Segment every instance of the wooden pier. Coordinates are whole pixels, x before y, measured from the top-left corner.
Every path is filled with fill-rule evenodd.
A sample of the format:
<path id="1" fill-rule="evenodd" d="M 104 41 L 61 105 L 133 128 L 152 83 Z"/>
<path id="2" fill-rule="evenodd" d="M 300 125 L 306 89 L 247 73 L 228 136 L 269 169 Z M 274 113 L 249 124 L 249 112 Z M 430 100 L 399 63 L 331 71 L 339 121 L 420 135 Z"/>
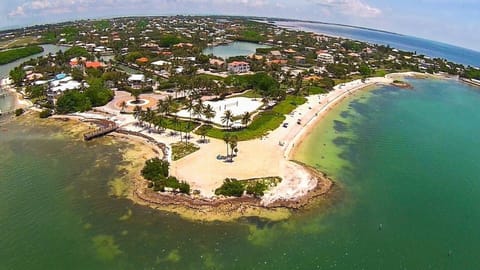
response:
<path id="1" fill-rule="evenodd" d="M 110 124 L 109 126 L 103 127 L 96 130 L 95 131 L 84 134 L 84 140 L 87 141 L 91 140 L 98 137 L 103 136 L 114 131 L 118 129 L 118 125 L 114 124 Z"/>

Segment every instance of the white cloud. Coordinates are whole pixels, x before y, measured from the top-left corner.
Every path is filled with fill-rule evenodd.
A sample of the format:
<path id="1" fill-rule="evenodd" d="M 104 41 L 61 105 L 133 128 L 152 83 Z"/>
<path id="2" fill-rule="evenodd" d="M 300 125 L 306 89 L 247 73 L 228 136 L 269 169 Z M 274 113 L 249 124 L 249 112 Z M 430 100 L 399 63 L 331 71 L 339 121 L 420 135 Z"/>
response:
<path id="1" fill-rule="evenodd" d="M 321 7 L 322 7 L 323 11 L 329 13 L 339 13 L 352 16 L 368 18 L 380 16 L 382 12 L 380 9 L 371 6 L 364 2 L 360 0 L 316 0 L 315 3 Z"/>
<path id="2" fill-rule="evenodd" d="M 25 12 L 23 6 L 19 6 L 15 8 L 16 9 L 12 11 L 7 15 L 11 17 L 24 16 L 25 14 Z"/>
<path id="3" fill-rule="evenodd" d="M 35 15 L 42 15 L 77 12 L 80 11 L 110 9 L 118 10 L 122 9 L 129 10 L 137 10 L 141 8 L 152 11 L 157 7 L 171 8 L 188 6 L 193 7 L 197 5 L 205 10 L 198 11 L 206 11 L 210 8 L 229 8 L 234 10 L 237 8 L 260 8 L 268 5 L 269 0 L 165 0 L 161 1 L 151 0 L 28 0 L 11 11 L 8 15 L 12 17 Z"/>

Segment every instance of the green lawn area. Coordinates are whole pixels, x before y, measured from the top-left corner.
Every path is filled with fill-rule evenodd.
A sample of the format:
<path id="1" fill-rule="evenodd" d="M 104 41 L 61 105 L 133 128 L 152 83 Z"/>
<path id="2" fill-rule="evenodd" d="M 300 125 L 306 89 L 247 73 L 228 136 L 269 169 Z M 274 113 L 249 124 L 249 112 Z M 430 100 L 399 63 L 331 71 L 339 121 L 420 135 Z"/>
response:
<path id="1" fill-rule="evenodd" d="M 196 75 L 197 77 L 213 80 L 220 81 L 224 81 L 225 79 L 224 77 L 220 76 L 220 74 L 217 76 L 209 74 L 200 74 Z"/>
<path id="2" fill-rule="evenodd" d="M 185 120 L 180 120 L 179 118 L 177 122 L 176 125 L 172 119 L 165 119 L 162 125 L 162 127 L 173 130 L 177 131 L 181 131 L 185 132 L 186 131 L 190 132 L 192 131 L 200 125 L 199 123 L 191 121 Z"/>
<path id="3" fill-rule="evenodd" d="M 172 159 L 175 160 L 173 161 L 178 160 L 190 154 L 195 152 L 200 149 L 199 147 L 192 143 L 189 143 L 185 144 L 184 142 L 181 142 L 177 143 L 171 144 L 172 150 Z"/>
<path id="4" fill-rule="evenodd" d="M 249 90 L 244 93 L 240 95 L 235 96 L 235 97 L 239 97 L 254 98 L 262 98 L 260 94 L 259 94 L 254 90 Z"/>
<path id="5" fill-rule="evenodd" d="M 258 138 L 279 127 L 286 119 L 285 115 L 288 114 L 298 106 L 306 102 L 306 98 L 301 96 L 295 96 L 289 95 L 287 98 L 279 103 L 270 110 L 260 113 L 247 128 L 235 131 L 228 131 L 212 127 L 207 132 L 206 136 L 220 139 L 222 139 L 226 131 L 231 135 L 236 135 L 240 141 L 243 141 Z"/>
<path id="6" fill-rule="evenodd" d="M 382 69 L 378 69 L 378 71 L 377 69 L 373 75 L 373 77 L 383 77 L 387 74 L 386 70 Z"/>
<path id="7" fill-rule="evenodd" d="M 328 92 L 323 88 L 318 86 L 307 86 L 306 93 L 307 91 L 309 95 L 314 95 L 326 93 Z"/>

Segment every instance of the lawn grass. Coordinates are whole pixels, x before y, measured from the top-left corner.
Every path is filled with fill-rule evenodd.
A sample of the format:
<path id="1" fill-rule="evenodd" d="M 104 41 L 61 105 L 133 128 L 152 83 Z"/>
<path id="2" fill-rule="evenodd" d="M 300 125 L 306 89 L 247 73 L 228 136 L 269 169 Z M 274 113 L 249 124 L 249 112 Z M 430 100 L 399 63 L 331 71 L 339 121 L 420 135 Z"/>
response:
<path id="1" fill-rule="evenodd" d="M 225 133 L 229 133 L 231 135 L 236 135 L 239 141 L 243 141 L 258 138 L 279 127 L 286 119 L 285 115 L 288 114 L 300 105 L 306 102 L 306 98 L 302 96 L 298 96 L 288 95 L 286 99 L 280 102 L 271 109 L 260 113 L 254 118 L 252 122 L 247 128 L 239 130 L 224 130 L 212 127 L 208 128 L 207 131 L 206 136 L 219 139 L 223 139 Z"/>
<path id="2" fill-rule="evenodd" d="M 318 86 L 307 86 L 307 89 L 305 91 L 310 95 L 315 95 L 320 94 L 327 93 L 326 89 Z"/>
<path id="3" fill-rule="evenodd" d="M 254 90 L 249 90 L 244 93 L 240 95 L 236 95 L 235 97 L 239 97 L 254 98 L 261 98 L 263 97 Z"/>
<path id="4" fill-rule="evenodd" d="M 163 123 L 162 122 L 162 127 L 172 130 L 186 132 L 184 131 L 190 132 L 192 131 L 200 125 L 199 123 L 191 121 L 178 119 L 176 125 L 172 119 L 165 119 Z"/>
<path id="5" fill-rule="evenodd" d="M 190 143 L 179 142 L 177 143 L 171 144 L 172 150 L 172 160 L 176 161 L 182 158 L 199 150 L 200 148 L 194 144 Z"/>

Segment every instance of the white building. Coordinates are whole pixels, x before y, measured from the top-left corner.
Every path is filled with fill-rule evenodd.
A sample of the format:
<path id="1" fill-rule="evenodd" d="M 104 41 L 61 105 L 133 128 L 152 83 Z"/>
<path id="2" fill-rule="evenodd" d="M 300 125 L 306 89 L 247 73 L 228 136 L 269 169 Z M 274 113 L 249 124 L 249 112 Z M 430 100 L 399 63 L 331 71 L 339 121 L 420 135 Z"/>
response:
<path id="1" fill-rule="evenodd" d="M 132 74 L 128 79 L 128 81 L 131 87 L 135 89 L 140 89 L 142 88 L 144 83 L 145 83 L 145 75 L 141 74 Z"/>
<path id="2" fill-rule="evenodd" d="M 77 90 L 81 89 L 83 85 L 79 82 L 74 80 L 71 76 L 67 76 L 63 78 L 51 81 L 50 82 L 49 87 L 47 91 L 47 99 L 55 104 L 57 98 L 65 92 L 69 90 Z"/>
<path id="3" fill-rule="evenodd" d="M 249 63 L 241 61 L 235 61 L 233 62 L 228 64 L 228 71 L 234 73 L 245 73 L 250 71 L 250 67 Z"/>
<path id="4" fill-rule="evenodd" d="M 334 63 L 334 58 L 331 54 L 327 53 L 321 53 L 317 55 L 317 60 L 324 63 Z"/>

